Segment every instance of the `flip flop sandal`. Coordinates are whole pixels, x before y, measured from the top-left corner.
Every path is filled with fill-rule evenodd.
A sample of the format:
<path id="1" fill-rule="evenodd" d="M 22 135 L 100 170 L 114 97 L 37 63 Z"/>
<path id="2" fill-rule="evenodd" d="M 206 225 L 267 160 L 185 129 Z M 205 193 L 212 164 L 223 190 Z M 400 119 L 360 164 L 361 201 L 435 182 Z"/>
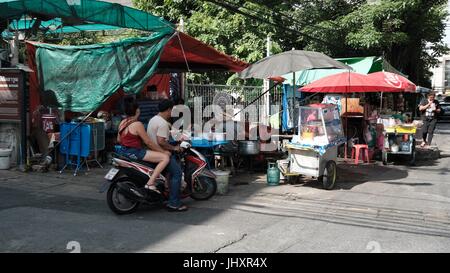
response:
<path id="1" fill-rule="evenodd" d="M 146 184 L 144 187 L 144 188 L 158 193 L 158 194 L 162 194 L 161 193 L 156 187 L 157 186 L 151 185 Z"/>

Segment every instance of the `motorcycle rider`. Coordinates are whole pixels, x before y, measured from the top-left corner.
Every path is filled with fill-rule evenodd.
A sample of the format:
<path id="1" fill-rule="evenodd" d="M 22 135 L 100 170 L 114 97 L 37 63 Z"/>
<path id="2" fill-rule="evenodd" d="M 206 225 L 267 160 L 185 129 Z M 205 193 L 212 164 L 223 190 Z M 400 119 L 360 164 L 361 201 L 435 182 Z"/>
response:
<path id="1" fill-rule="evenodd" d="M 174 146 L 169 143 L 171 125 L 169 122 L 174 104 L 171 100 L 165 99 L 160 102 L 158 106 L 159 113 L 148 122 L 147 133 L 151 140 L 164 150 L 172 153 L 167 169 L 170 174 L 170 193 L 167 208 L 170 211 L 185 211 L 189 208 L 180 201 L 180 190 L 182 181 L 182 169 L 174 153 L 178 153 L 183 149 L 178 145 Z"/>
<path id="2" fill-rule="evenodd" d="M 140 113 L 139 105 L 133 101 L 126 102 L 125 109 L 126 119 L 122 120 L 119 126 L 119 131 L 117 136 L 117 140 L 122 146 L 119 152 L 121 155 L 137 160 L 141 160 L 157 164 L 145 188 L 151 190 L 158 192 L 155 185 L 155 181 L 166 167 L 169 162 L 169 154 L 147 136 L 143 124 L 138 120 Z M 147 149 L 143 146 L 143 142 L 149 149 Z"/>

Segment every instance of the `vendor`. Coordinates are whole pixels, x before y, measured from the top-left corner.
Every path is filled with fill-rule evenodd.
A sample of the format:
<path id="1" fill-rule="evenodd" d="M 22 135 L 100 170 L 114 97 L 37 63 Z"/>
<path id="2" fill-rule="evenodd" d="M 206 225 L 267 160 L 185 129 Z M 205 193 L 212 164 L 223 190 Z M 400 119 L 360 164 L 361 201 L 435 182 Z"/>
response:
<path id="1" fill-rule="evenodd" d="M 431 146 L 433 136 L 437 121 L 437 115 L 441 112 L 441 108 L 438 101 L 435 98 L 435 93 L 430 92 L 427 97 L 422 100 L 419 105 L 419 109 L 421 113 L 423 122 L 422 132 L 423 134 L 423 141 L 420 147 Z"/>

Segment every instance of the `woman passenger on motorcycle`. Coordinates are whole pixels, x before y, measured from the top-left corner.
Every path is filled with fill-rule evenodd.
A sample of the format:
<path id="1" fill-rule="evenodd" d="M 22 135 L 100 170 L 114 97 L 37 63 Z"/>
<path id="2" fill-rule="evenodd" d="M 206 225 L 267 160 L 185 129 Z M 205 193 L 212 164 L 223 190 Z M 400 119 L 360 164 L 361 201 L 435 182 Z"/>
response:
<path id="1" fill-rule="evenodd" d="M 139 106 L 136 102 L 130 101 L 125 103 L 125 113 L 128 117 L 120 122 L 117 140 L 122 147 L 120 153 L 125 156 L 135 160 L 139 160 L 157 164 L 145 187 L 147 189 L 157 191 L 156 185 L 156 180 L 169 163 L 170 159 L 170 155 L 153 142 L 148 136 L 142 123 L 138 119 L 140 112 Z M 149 149 L 147 149 L 142 145 L 144 143 Z"/>

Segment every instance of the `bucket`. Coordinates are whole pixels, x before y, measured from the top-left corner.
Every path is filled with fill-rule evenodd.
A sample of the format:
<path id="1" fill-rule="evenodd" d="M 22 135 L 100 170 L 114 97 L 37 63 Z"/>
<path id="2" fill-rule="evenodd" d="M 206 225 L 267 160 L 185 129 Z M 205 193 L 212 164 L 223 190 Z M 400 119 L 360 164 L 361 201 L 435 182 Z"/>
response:
<path id="1" fill-rule="evenodd" d="M 216 176 L 217 188 L 217 194 L 222 195 L 224 195 L 228 193 L 229 187 L 229 183 L 230 171 L 213 170 L 213 172 Z"/>
<path id="2" fill-rule="evenodd" d="M 10 158 L 12 151 L 13 150 L 7 149 L 1 149 L 0 147 L 0 170 L 6 170 L 10 168 Z"/>
<path id="3" fill-rule="evenodd" d="M 44 114 L 46 115 L 42 115 L 42 124 L 43 128 L 46 133 L 53 133 L 55 130 L 55 126 L 57 123 L 57 118 L 55 115 L 49 114 Z"/>
<path id="4" fill-rule="evenodd" d="M 268 185 L 272 186 L 276 186 L 279 185 L 280 179 L 280 171 L 276 165 L 276 163 L 270 163 L 268 164 L 267 175 L 267 181 Z"/>

